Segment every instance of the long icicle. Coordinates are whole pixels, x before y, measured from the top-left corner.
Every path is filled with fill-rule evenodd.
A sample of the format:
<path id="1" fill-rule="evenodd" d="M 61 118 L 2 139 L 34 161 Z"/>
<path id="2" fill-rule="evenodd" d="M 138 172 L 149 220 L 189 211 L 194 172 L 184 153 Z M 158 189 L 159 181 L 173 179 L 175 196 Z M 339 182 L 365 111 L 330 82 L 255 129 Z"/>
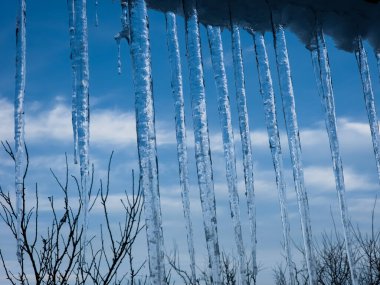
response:
<path id="1" fill-rule="evenodd" d="M 322 29 L 323 28 L 319 27 L 316 30 L 316 39 L 315 37 L 316 46 L 311 48 L 311 53 L 314 70 L 322 105 L 325 111 L 325 122 L 329 140 L 335 178 L 336 188 L 338 196 L 341 217 L 346 248 L 347 257 L 350 268 L 351 278 L 352 285 L 357 285 L 357 276 L 352 248 L 352 235 L 350 229 L 350 224 L 346 200 L 343 167 L 339 147 L 339 143 L 337 131 L 337 126 L 331 73 L 327 49 Z"/>
<path id="2" fill-rule="evenodd" d="M 24 190 L 23 169 L 25 166 L 25 156 L 24 149 L 25 145 L 24 134 L 24 103 L 25 89 L 26 67 L 26 0 L 18 0 L 17 5 L 16 30 L 16 73 L 15 96 L 15 105 L 14 116 L 15 124 L 14 128 L 15 134 L 15 181 L 16 203 L 16 223 L 17 245 L 17 258 L 20 265 L 23 263 L 23 256 L 22 252 L 23 242 L 21 231 L 22 223 L 23 219 L 22 198 Z"/>
<path id="3" fill-rule="evenodd" d="M 89 82 L 89 70 L 88 47 L 87 19 L 86 0 L 75 0 L 75 36 L 76 40 L 75 49 L 75 55 L 74 59 L 76 63 L 77 87 L 76 93 L 77 99 L 77 110 L 78 144 L 81 180 L 81 190 L 83 205 L 82 211 L 83 215 L 83 223 L 82 246 L 83 251 L 82 260 L 82 264 L 86 263 L 87 230 L 88 226 L 88 221 L 87 217 L 88 213 L 88 197 L 89 163 Z"/>
<path id="4" fill-rule="evenodd" d="M 209 264 L 211 271 L 212 284 L 221 285 L 221 274 L 220 253 L 217 230 L 216 207 L 214 188 L 213 175 L 208 126 L 207 119 L 205 91 L 200 39 L 198 17 L 196 7 L 195 0 L 183 0 L 184 8 L 186 19 L 186 36 L 187 52 L 190 81 L 190 92 L 192 100 L 192 112 L 194 131 L 196 162 L 201 203 L 202 209 L 205 234 L 209 258 Z"/>
<path id="5" fill-rule="evenodd" d="M 122 73 L 122 69 L 121 54 L 121 38 L 115 38 L 117 45 L 117 66 L 118 74 L 120 75 Z"/>
<path id="6" fill-rule="evenodd" d="M 99 25 L 98 9 L 98 0 L 95 0 L 95 26 L 98 27 Z"/>
<path id="7" fill-rule="evenodd" d="M 144 0 L 133 0 L 129 2 L 131 37 L 131 45 L 130 50 L 132 59 L 135 96 L 136 125 L 140 173 L 141 185 L 144 197 L 144 207 L 148 249 L 149 259 L 150 281 L 152 285 L 159 285 L 166 284 L 164 261 L 164 247 L 160 201 L 156 140 L 154 105 L 152 83 L 150 45 L 149 38 L 148 21 L 146 4 Z"/>
<path id="8" fill-rule="evenodd" d="M 376 59 L 377 63 L 377 70 L 379 73 L 379 78 L 380 76 L 380 49 L 376 49 L 375 52 Z"/>
<path id="9" fill-rule="evenodd" d="M 253 165 L 253 159 L 250 135 L 248 112 L 245 85 L 245 79 L 241 45 L 239 28 L 236 24 L 232 24 L 232 45 L 233 61 L 235 80 L 236 94 L 236 98 L 238 110 L 239 125 L 242 145 L 245 184 L 247 200 L 249 221 L 251 233 L 251 255 L 254 280 L 256 280 L 257 272 L 256 249 L 257 245 L 256 234 L 256 212 L 254 186 Z"/>
<path id="10" fill-rule="evenodd" d="M 374 95 L 372 87 L 371 78 L 368 62 L 367 54 L 362 41 L 361 37 L 357 37 L 355 53 L 359 69 L 363 87 L 364 98 L 371 132 L 372 140 L 376 162 L 377 169 L 379 181 L 380 179 L 380 137 L 379 128 Z"/>
<path id="11" fill-rule="evenodd" d="M 77 90 L 77 71 L 75 55 L 76 54 L 75 47 L 76 42 L 75 39 L 75 15 L 74 0 L 67 0 L 67 4 L 69 19 L 69 26 L 70 44 L 70 48 L 71 52 L 70 55 L 72 71 L 72 123 L 74 143 L 74 163 L 77 164 L 78 162 L 77 158 L 78 146 L 78 134 L 77 111 L 77 98 L 76 94 Z"/>
<path id="12" fill-rule="evenodd" d="M 223 146 L 226 166 L 226 173 L 229 195 L 229 199 L 232 221 L 233 219 L 234 234 L 239 260 L 240 281 L 239 284 L 248 284 L 245 251 L 243 241 L 240 217 L 239 200 L 237 180 L 235 151 L 234 142 L 234 137 L 232 125 L 231 114 L 226 72 L 224 62 L 222 41 L 220 27 L 207 26 L 208 37 L 210 48 L 216 86 L 218 91 L 218 102 L 219 118 L 222 131 Z"/>
<path id="13" fill-rule="evenodd" d="M 289 274 L 289 285 L 296 285 L 295 276 L 295 270 L 292 255 L 291 248 L 290 225 L 288 216 L 286 190 L 286 185 L 283 170 L 283 161 L 280 137 L 277 120 L 277 116 L 273 86 L 271 73 L 266 48 L 264 36 L 262 32 L 252 32 L 255 46 L 256 59 L 260 85 L 260 92 L 262 96 L 268 135 L 269 141 L 276 178 L 283 231 L 285 256 Z"/>
<path id="14" fill-rule="evenodd" d="M 297 119 L 295 107 L 295 101 L 289 61 L 284 30 L 282 25 L 274 24 L 273 31 L 275 52 L 276 54 L 277 67 L 284 115 L 292 164 L 295 187 L 297 195 L 301 221 L 301 226 L 303 235 L 305 252 L 305 256 L 309 277 L 309 285 L 317 285 L 317 280 L 313 250 L 311 225 L 308 201 L 305 185 L 301 155 L 301 146 Z"/>
<path id="15" fill-rule="evenodd" d="M 375 54 L 377 62 L 377 66 L 379 75 L 380 78 L 380 50 L 379 48 L 375 50 Z"/>
<path id="16" fill-rule="evenodd" d="M 177 150 L 181 191 L 183 209 L 187 234 L 187 239 L 189 255 L 190 259 L 191 279 L 192 284 L 196 284 L 195 255 L 193 233 L 193 228 L 191 218 L 189 192 L 188 160 L 186 137 L 185 115 L 182 76 L 182 69 L 179 48 L 177 30 L 176 17 L 173 12 L 167 12 L 166 15 L 167 43 L 171 68 L 171 77 L 172 93 L 174 101 L 177 146 Z"/>

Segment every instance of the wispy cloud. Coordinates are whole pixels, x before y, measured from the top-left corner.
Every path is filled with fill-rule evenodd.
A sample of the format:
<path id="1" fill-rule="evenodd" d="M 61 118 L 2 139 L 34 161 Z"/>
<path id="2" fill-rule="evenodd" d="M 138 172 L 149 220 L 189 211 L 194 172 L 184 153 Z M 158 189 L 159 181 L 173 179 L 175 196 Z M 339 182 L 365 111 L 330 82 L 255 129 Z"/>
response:
<path id="1" fill-rule="evenodd" d="M 328 166 L 314 166 L 310 167 L 306 167 L 304 173 L 305 171 L 305 179 L 309 187 L 312 187 L 318 191 L 322 192 L 329 191 L 335 191 L 335 180 L 332 167 Z M 346 187 L 348 191 L 353 191 L 365 189 L 368 190 L 374 190 L 378 188 L 378 185 L 372 181 L 370 177 L 365 173 L 360 173 L 349 167 L 344 168 L 344 175 Z"/>
<path id="2" fill-rule="evenodd" d="M 26 111 L 25 133 L 27 142 L 32 143 L 41 143 L 48 140 L 52 140 L 59 141 L 63 143 L 70 143 L 72 139 L 71 108 L 58 100 L 49 110 L 38 104 L 31 104 L 31 108 Z M 110 109 L 96 109 L 91 112 L 90 136 L 91 138 L 91 145 L 95 147 L 108 147 L 112 146 L 127 147 L 136 143 L 135 117 L 133 112 Z M 2 111 L 0 114 L 0 118 L 2 125 L 7 127 L 0 128 L 0 136 L 1 140 L 12 140 L 13 136 L 13 105 L 8 101 L 4 99 L 0 99 L 0 104 Z M 173 130 L 164 122 L 158 121 L 156 126 L 157 134 L 157 141 L 158 145 L 175 144 L 175 135 Z"/>

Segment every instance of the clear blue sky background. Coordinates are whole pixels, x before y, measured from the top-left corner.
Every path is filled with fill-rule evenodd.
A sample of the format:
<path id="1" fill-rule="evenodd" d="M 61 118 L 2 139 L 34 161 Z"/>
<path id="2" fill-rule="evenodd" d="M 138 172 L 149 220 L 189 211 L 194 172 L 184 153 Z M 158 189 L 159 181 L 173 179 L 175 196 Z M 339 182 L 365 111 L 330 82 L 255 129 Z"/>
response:
<path id="1" fill-rule="evenodd" d="M 68 153 L 72 174 L 79 175 L 79 167 L 72 164 L 71 97 L 71 71 L 66 1 L 33 0 L 27 2 L 27 75 L 25 105 L 26 139 L 30 152 L 31 166 L 27 186 L 30 191 L 38 181 L 43 213 L 47 214 L 47 196 L 60 195 L 49 169 L 53 169 L 60 178 L 64 175 L 64 153 Z M 121 206 L 116 206 L 124 190 L 131 185 L 130 171 L 138 168 L 134 114 L 134 97 L 129 50 L 126 42 L 122 42 L 122 75 L 117 75 L 117 48 L 113 36 L 121 29 L 119 1 L 99 0 L 99 27 L 95 27 L 95 0 L 88 3 L 90 70 L 91 136 L 91 161 L 95 166 L 96 188 L 100 178 L 105 178 L 107 162 L 111 151 L 115 150 L 112 173 L 111 196 L 115 218 L 120 217 Z M 335 95 L 340 139 L 345 172 L 348 204 L 353 225 L 359 224 L 364 230 L 368 229 L 371 209 L 379 187 L 360 79 L 354 55 L 335 49 L 333 41 L 328 37 L 328 43 Z M 316 88 L 309 52 L 295 36 L 288 32 L 287 37 L 294 84 L 307 188 L 314 236 L 318 239 L 323 231 L 331 231 L 333 226 L 330 209 L 340 229 L 336 195 L 327 136 L 324 125 L 324 118 Z M 162 13 L 149 11 L 155 105 L 163 224 L 166 251 L 170 254 L 174 241 L 178 246 L 183 265 L 187 266 L 185 226 L 182 213 L 175 145 L 174 112 L 170 86 L 170 72 L 166 46 L 165 19 Z M 257 202 L 258 259 L 262 269 L 259 275 L 259 284 L 271 284 L 272 266 L 284 262 L 281 247 L 282 234 L 274 174 L 266 132 L 257 76 L 252 39 L 246 32 L 242 32 L 242 41 L 255 169 L 255 186 Z M 234 249 L 217 108 L 216 94 L 206 34 L 202 25 L 202 40 L 212 154 L 215 180 L 219 236 L 222 249 L 232 254 Z M 15 63 L 15 27 L 16 1 L 0 1 L 0 140 L 13 140 L 13 110 Z M 189 92 L 183 18 L 178 18 L 179 35 L 182 58 L 190 159 L 192 216 L 196 234 L 196 255 L 200 267 L 205 263 L 207 254 L 205 245 L 195 167 Z M 292 238 L 296 244 L 301 244 L 300 226 L 278 88 L 271 33 L 266 33 L 267 44 L 276 91 L 279 123 L 281 130 L 287 181 Z M 232 64 L 230 32 L 225 29 L 223 36 L 235 133 L 241 212 L 246 247 L 249 247 L 249 234 L 243 177 L 241 152 L 237 119 Z M 0 152 L 0 183 L 5 190 L 13 191 L 13 165 L 4 152 Z M 14 261 L 14 245 L 7 230 L 0 230 L 0 247 L 6 249 L 7 260 Z M 367 46 L 376 98 L 380 91 L 375 59 L 371 48 Z M 146 255 L 144 231 L 136 249 L 136 259 L 142 261 Z M 96 207 L 91 219 L 91 232 L 98 235 L 99 213 Z"/>

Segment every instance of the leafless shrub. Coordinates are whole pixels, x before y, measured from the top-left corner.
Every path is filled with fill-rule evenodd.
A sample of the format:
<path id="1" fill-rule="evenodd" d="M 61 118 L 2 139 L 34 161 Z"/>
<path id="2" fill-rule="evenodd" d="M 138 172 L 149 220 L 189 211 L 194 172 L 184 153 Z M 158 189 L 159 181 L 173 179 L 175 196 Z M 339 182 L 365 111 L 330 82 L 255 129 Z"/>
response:
<path id="1" fill-rule="evenodd" d="M 359 255 L 360 257 L 357 265 L 359 274 L 359 283 L 363 285 L 380 285 L 380 230 L 375 228 L 375 211 L 377 199 L 375 199 L 374 206 L 372 210 L 371 221 L 371 232 L 363 234 L 358 228 L 354 231 L 358 247 Z"/>
<path id="2" fill-rule="evenodd" d="M 69 190 L 69 169 L 66 156 L 65 179 L 61 182 L 52 170 L 53 176 L 63 194 L 63 206 L 56 204 L 53 196 L 49 197 L 50 213 L 50 220 L 47 227 L 42 226 L 39 206 L 40 202 L 36 183 L 34 195 L 35 200 L 30 202 L 26 197 L 25 180 L 28 172 L 29 158 L 26 146 L 26 166 L 23 179 L 22 208 L 21 218 L 22 262 L 16 267 L 9 264 L 2 250 L 0 250 L 0 257 L 6 278 L 11 284 L 76 284 L 120 284 L 124 282 L 131 285 L 143 285 L 147 283 L 147 277 L 137 278 L 144 263 L 135 269 L 133 259 L 133 246 L 143 227 L 141 220 L 143 200 L 139 187 L 135 190 L 134 174 L 132 172 L 132 194 L 128 195 L 125 191 L 125 198 L 121 202 L 125 211 L 124 220 L 118 224 L 118 232 L 112 229 L 108 208 L 111 157 L 109 162 L 106 186 L 101 182 L 99 190 L 90 204 L 90 211 L 99 198 L 103 211 L 105 225 L 101 227 L 99 236 L 92 237 L 88 242 L 90 257 L 88 263 L 81 260 L 84 250 L 81 246 L 81 242 L 83 227 L 80 220 L 83 204 L 80 185 L 76 178 L 72 176 L 77 197 L 73 197 L 72 189 Z M 4 192 L 0 185 L 0 217 L 7 227 L 14 239 L 17 240 L 17 217 L 13 196 L 8 192 Z M 2 144 L 5 150 L 14 162 L 15 156 L 8 142 Z M 127 260 L 129 267 L 126 273 L 120 273 L 120 265 Z M 92 198 L 93 180 L 92 178 L 89 191 L 85 194 Z M 101 244 L 100 248 L 95 250 L 97 242 Z"/>
<path id="3" fill-rule="evenodd" d="M 112 227 L 107 201 L 109 196 L 110 186 L 110 180 L 111 164 L 113 153 L 112 153 L 108 166 L 106 186 L 103 186 L 102 180 L 100 183 L 100 202 L 102 206 L 103 214 L 105 225 L 100 228 L 101 247 L 96 251 L 93 245 L 93 239 L 89 242 L 91 259 L 86 268 L 84 269 L 94 284 L 120 284 L 124 281 L 128 280 L 129 284 L 133 285 L 138 284 L 136 280 L 145 262 L 140 265 L 137 269 L 134 268 L 133 253 L 133 246 L 139 234 L 143 228 L 141 220 L 143 201 L 140 186 L 136 192 L 134 173 L 132 170 L 132 192 L 129 196 L 125 190 L 126 199 L 121 201 L 125 212 L 124 221 L 118 223 L 118 231 L 115 231 Z M 118 277 L 118 270 L 126 257 L 129 264 L 129 272 L 125 273 Z M 112 249 L 109 252 L 108 248 Z"/>
<path id="4" fill-rule="evenodd" d="M 315 253 L 317 280 L 317 285 L 352 285 L 349 265 L 346 253 L 345 242 L 343 236 L 337 232 L 334 220 L 334 231 L 329 234 L 325 232 L 322 236 L 320 243 L 316 242 Z M 353 258 L 355 262 L 359 285 L 380 285 L 380 229 L 375 229 L 375 224 L 374 219 L 375 215 L 376 199 L 375 200 L 371 220 L 372 223 L 371 232 L 363 234 L 359 227 L 353 230 Z M 300 266 L 296 267 L 296 285 L 308 285 L 308 276 L 305 261 Z M 274 277 L 276 285 L 282 285 L 286 284 L 285 270 L 280 266 L 274 269 Z M 301 247 L 296 248 L 304 255 Z"/>
<path id="5" fill-rule="evenodd" d="M 167 256 L 168 262 L 170 266 L 174 271 L 181 279 L 182 283 L 180 284 L 189 285 L 212 285 L 213 283 L 210 274 L 209 269 L 198 268 L 198 277 L 195 283 L 192 282 L 191 275 L 188 271 L 180 266 L 180 262 L 177 248 L 175 246 L 172 254 Z M 222 274 L 221 279 L 223 285 L 234 285 L 238 284 L 238 263 L 235 257 L 224 252 L 222 252 L 221 257 L 221 272 Z M 256 285 L 256 280 L 252 264 L 249 259 L 245 265 L 249 284 Z"/>

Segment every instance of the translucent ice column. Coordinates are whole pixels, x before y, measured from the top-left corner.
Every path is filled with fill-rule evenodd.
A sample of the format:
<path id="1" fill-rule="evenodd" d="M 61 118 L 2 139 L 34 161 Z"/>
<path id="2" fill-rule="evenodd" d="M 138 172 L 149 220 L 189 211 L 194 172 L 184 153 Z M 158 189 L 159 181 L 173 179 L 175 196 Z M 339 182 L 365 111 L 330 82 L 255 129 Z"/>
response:
<path id="1" fill-rule="evenodd" d="M 171 77 L 172 93 L 174 101 L 177 148 L 180 181 L 182 201 L 186 228 L 187 232 L 187 238 L 189 254 L 190 258 L 191 278 L 193 284 L 196 284 L 195 257 L 193 234 L 193 229 L 191 219 L 189 191 L 188 162 L 188 158 L 186 140 L 186 131 L 185 118 L 184 101 L 182 79 L 182 70 L 177 31 L 176 18 L 175 14 L 167 11 L 166 16 L 167 42 L 171 67 Z"/>
<path id="2" fill-rule="evenodd" d="M 278 74 L 284 115 L 292 164 L 293 174 L 301 220 L 301 224 L 304 242 L 305 256 L 309 277 L 309 285 L 317 285 L 317 279 L 315 267 L 315 262 L 313 254 L 313 246 L 309 208 L 306 190 L 304 180 L 303 168 L 302 163 L 301 146 L 297 119 L 295 107 L 295 101 L 291 76 L 291 71 L 289 62 L 284 29 L 282 25 L 273 24 L 273 32 Z"/>
<path id="3" fill-rule="evenodd" d="M 372 140 L 376 162 L 378 175 L 380 180 L 380 137 L 379 128 L 374 95 L 372 87 L 370 71 L 369 70 L 367 54 L 362 41 L 361 37 L 358 37 L 356 44 L 356 48 L 355 53 L 359 69 L 362 82 L 364 96 L 367 113 L 368 118 L 371 132 Z"/>
<path id="4" fill-rule="evenodd" d="M 144 0 L 132 0 L 129 7 L 130 15 L 131 41 L 130 47 L 133 69 L 133 77 L 135 93 L 135 101 L 136 123 L 138 150 L 140 170 L 140 181 L 144 197 L 144 207 L 146 228 L 149 260 L 150 279 L 151 285 L 160 285 L 165 284 L 164 247 L 160 201 L 156 141 L 154 106 L 152 83 L 150 45 L 146 4 Z"/>
<path id="5" fill-rule="evenodd" d="M 246 191 L 248 210 L 249 221 L 251 233 L 251 254 L 253 273 L 255 277 L 257 274 L 256 251 L 256 216 L 255 199 L 254 188 L 253 165 L 253 160 L 250 136 L 249 122 L 246 97 L 245 86 L 244 71 L 239 29 L 237 25 L 233 24 L 232 27 L 232 44 L 233 62 L 235 79 L 236 97 L 238 112 L 239 124 L 242 147 L 243 157 L 244 175 Z"/>
<path id="6" fill-rule="evenodd" d="M 122 13 L 121 18 L 122 30 L 113 37 L 115 38 L 117 45 L 117 50 L 118 52 L 117 57 L 118 73 L 121 74 L 122 65 L 121 60 L 121 56 L 120 43 L 123 38 L 127 40 L 128 43 L 130 43 L 130 25 L 129 12 L 128 1 L 126 0 L 121 0 L 121 5 Z"/>
<path id="7" fill-rule="evenodd" d="M 77 70 L 75 58 L 77 51 L 76 53 L 75 47 L 76 43 L 75 36 L 75 15 L 74 0 L 67 0 L 67 4 L 69 19 L 69 26 L 70 44 L 70 48 L 71 52 L 70 55 L 72 71 L 72 123 L 74 143 L 74 163 L 77 164 L 78 140 L 78 132 L 77 127 L 78 129 L 77 118 L 77 98 L 76 94 L 77 90 Z"/>
<path id="8" fill-rule="evenodd" d="M 226 166 L 226 173 L 229 195 L 230 207 L 234 230 L 234 235 L 239 259 L 240 279 L 240 284 L 248 284 L 246 268 L 246 262 L 245 251 L 243 242 L 240 218 L 239 201 L 237 182 L 236 163 L 233 129 L 232 126 L 230 104 L 229 98 L 226 72 L 224 63 L 223 48 L 221 36 L 221 32 L 219 27 L 207 26 L 208 37 L 210 48 L 215 81 L 218 93 L 218 102 L 219 118 L 222 131 L 223 146 Z"/>
<path id="9" fill-rule="evenodd" d="M 194 0 L 183 1 L 186 20 L 186 36 L 187 52 L 189 72 L 190 92 L 192 100 L 192 112 L 194 131 L 196 162 L 201 203 L 202 209 L 205 234 L 209 258 L 209 265 L 211 269 L 212 284 L 221 285 L 221 276 L 220 253 L 217 230 L 216 207 L 214 188 L 212 164 L 211 157 L 209 135 L 207 119 L 205 91 L 201 50 L 201 45 L 197 12 Z"/>
<path id="10" fill-rule="evenodd" d="M 275 173 L 280 206 L 284 240 L 284 247 L 289 275 L 290 285 L 295 285 L 295 278 L 294 265 L 292 260 L 290 230 L 290 225 L 288 217 L 286 191 L 286 186 L 283 171 L 283 162 L 280 137 L 277 121 L 277 116 L 272 79 L 265 43 L 264 36 L 261 32 L 252 32 L 254 40 L 258 73 L 259 74 L 260 92 L 262 96 L 269 141 Z"/>
<path id="11" fill-rule="evenodd" d="M 25 145 L 24 136 L 24 104 L 25 88 L 26 66 L 26 0 L 17 0 L 17 7 L 16 30 L 16 52 L 15 101 L 14 119 L 15 123 L 14 129 L 15 133 L 15 180 L 16 202 L 16 223 L 17 245 L 17 258 L 19 263 L 22 264 L 22 250 L 23 242 L 21 234 L 21 225 L 23 219 L 22 214 L 22 196 L 24 189 L 23 177 L 24 173 L 25 159 L 24 149 Z"/>
<path id="12" fill-rule="evenodd" d="M 375 52 L 375 54 L 377 62 L 377 66 L 379 74 L 380 77 L 380 49 L 377 49 Z"/>
<path id="13" fill-rule="evenodd" d="M 87 238 L 87 234 L 88 222 L 87 218 L 88 210 L 88 197 L 89 163 L 89 88 L 89 69 L 88 46 L 88 30 L 87 19 L 86 0 L 76 0 L 74 5 L 75 17 L 75 49 L 74 58 L 76 65 L 76 72 L 77 80 L 76 84 L 77 116 L 78 146 L 80 166 L 83 208 L 83 231 L 82 238 L 83 258 L 82 262 L 86 262 L 85 257 Z"/>
<path id="14" fill-rule="evenodd" d="M 354 257 L 352 251 L 352 235 L 350 229 L 350 224 L 345 194 L 345 188 L 343 166 L 340 153 L 335 110 L 335 106 L 331 74 L 327 48 L 322 30 L 319 26 L 316 30 L 315 44 L 310 46 L 313 66 L 322 105 L 325 112 L 325 122 L 329 140 L 334 173 L 336 186 L 337 191 L 345 241 L 348 261 L 350 266 L 352 285 L 357 285 L 357 276 L 356 274 Z"/>

